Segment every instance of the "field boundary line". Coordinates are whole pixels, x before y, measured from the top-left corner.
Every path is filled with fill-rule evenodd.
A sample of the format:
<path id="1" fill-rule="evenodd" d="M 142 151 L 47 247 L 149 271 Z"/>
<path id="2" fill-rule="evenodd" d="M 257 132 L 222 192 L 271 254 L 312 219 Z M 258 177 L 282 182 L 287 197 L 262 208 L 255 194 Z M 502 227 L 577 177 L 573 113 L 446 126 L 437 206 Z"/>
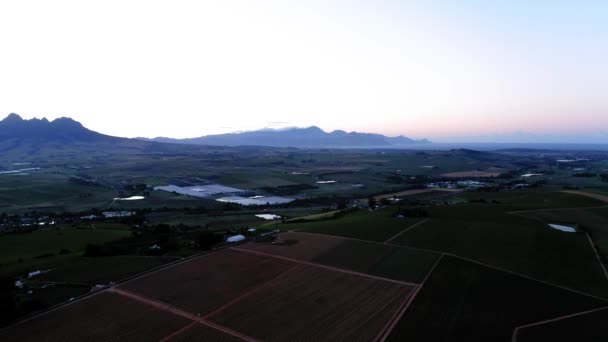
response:
<path id="1" fill-rule="evenodd" d="M 563 190 L 559 192 L 566 193 L 591 198 L 600 201 L 608 203 L 608 195 L 604 195 L 600 194 L 590 193 L 582 191 L 572 190 Z"/>
<path id="2" fill-rule="evenodd" d="M 374 340 L 374 342 L 384 342 L 388 337 L 394 328 L 401 319 L 412 303 L 426 282 L 440 262 L 445 254 L 441 254 L 435 263 L 429 271 L 423 280 L 421 284 L 417 286 L 415 290 L 408 296 L 400 306 L 393 316 Z"/>
<path id="3" fill-rule="evenodd" d="M 224 246 L 208 251 L 201 252 L 184 258 L 169 262 L 165 264 L 157 266 L 128 277 L 122 279 L 118 281 L 113 285 L 106 285 L 102 288 L 96 291 L 86 293 L 76 297 L 74 300 L 62 302 L 48 308 L 40 312 L 25 316 L 0 329 L 0 331 L 5 330 L 9 328 L 29 321 L 60 309 L 66 306 L 78 303 L 117 286 L 127 283 L 131 281 L 162 270 L 185 263 L 192 260 L 202 257 L 212 253 L 233 247 L 234 246 Z"/>
<path id="4" fill-rule="evenodd" d="M 585 209 L 593 209 L 608 208 L 608 205 L 603 205 L 599 206 L 577 207 L 552 208 L 545 208 L 531 209 L 521 210 L 509 211 L 505 212 L 505 213 L 514 215 L 527 213 L 531 212 L 550 211 L 570 210 Z"/>
<path id="5" fill-rule="evenodd" d="M 441 251 L 433 250 L 406 245 L 402 245 L 393 243 L 386 243 L 377 241 L 373 241 L 356 238 L 342 236 L 317 233 L 302 231 L 289 231 L 293 233 L 305 234 L 328 237 L 345 240 L 349 240 L 362 242 L 379 245 L 397 247 L 410 248 L 408 249 L 416 250 L 438 254 L 445 253 Z"/>
<path id="6" fill-rule="evenodd" d="M 160 342 L 164 342 L 169 341 L 172 337 L 176 336 L 190 328 L 195 325 L 199 323 L 198 321 L 193 321 L 191 322 L 185 326 L 171 333 L 158 341 Z"/>
<path id="7" fill-rule="evenodd" d="M 569 291 L 604 301 L 608 302 L 608 298 L 602 297 L 556 284 L 543 280 L 538 279 L 527 275 L 495 266 L 479 261 L 466 257 L 461 256 L 448 252 L 437 250 L 426 249 L 408 245 L 400 245 L 391 243 L 385 244 L 380 242 L 370 241 L 353 238 L 331 235 L 298 231 L 298 233 L 327 236 L 370 243 L 396 247 L 404 247 L 416 250 L 434 253 L 440 255 L 450 256 L 475 263 L 484 266 L 495 269 L 500 271 L 519 276 L 524 277 L 524 278 Z"/>
<path id="8" fill-rule="evenodd" d="M 517 342 L 518 335 L 520 330 L 531 327 L 536 326 L 542 325 L 558 321 L 570 318 L 588 314 L 600 311 L 607 310 L 608 306 L 601 307 L 585 311 L 562 316 L 550 319 L 545 320 L 524 325 L 516 327 L 514 330 L 511 341 L 513 342 Z"/>
<path id="9" fill-rule="evenodd" d="M 584 232 L 587 237 L 593 251 L 600 265 L 607 280 L 608 280 L 608 272 L 604 264 L 603 263 L 598 251 L 597 250 L 591 237 L 588 232 Z"/>
<path id="10" fill-rule="evenodd" d="M 313 267 L 323 268 L 329 270 L 373 279 L 385 281 L 402 285 L 411 286 L 417 286 L 418 284 L 391 279 L 359 272 L 326 265 L 321 264 L 308 261 L 300 260 L 278 255 L 257 251 L 235 247 L 230 248 L 236 251 L 279 259 Z"/>
<path id="11" fill-rule="evenodd" d="M 445 255 L 457 258 L 474 263 L 497 270 L 507 273 L 525 278 L 534 281 L 547 285 L 555 287 L 568 291 L 603 301 L 608 303 L 608 298 L 598 296 L 556 284 L 546 281 L 534 278 L 530 276 L 512 271 L 508 270 L 469 258 L 460 256 L 453 254 L 449 253 L 445 253 Z"/>
<path id="12" fill-rule="evenodd" d="M 210 327 L 243 340 L 253 342 L 257 342 L 259 341 L 249 336 L 247 336 L 229 328 L 201 318 L 193 314 L 178 308 L 164 302 L 148 298 L 126 290 L 116 288 L 112 288 L 107 291 L 113 293 L 114 293 L 153 307 L 183 317 Z"/>
<path id="13" fill-rule="evenodd" d="M 254 287 L 248 291 L 238 296 L 234 299 L 224 304 L 218 308 L 207 314 L 202 317 L 202 319 L 207 319 L 216 314 L 226 309 L 232 305 L 247 297 L 251 295 L 256 291 L 263 288 L 273 281 L 279 278 L 289 272 L 293 271 L 297 267 L 294 265 L 286 270 L 280 273 L 274 277 Z"/>
<path id="14" fill-rule="evenodd" d="M 408 227 L 403 230 L 385 241 L 384 240 L 384 244 L 388 244 L 393 240 L 412 229 L 424 224 L 429 221 L 430 221 L 430 218 L 425 218 L 425 219 L 415 223 L 412 225 Z"/>

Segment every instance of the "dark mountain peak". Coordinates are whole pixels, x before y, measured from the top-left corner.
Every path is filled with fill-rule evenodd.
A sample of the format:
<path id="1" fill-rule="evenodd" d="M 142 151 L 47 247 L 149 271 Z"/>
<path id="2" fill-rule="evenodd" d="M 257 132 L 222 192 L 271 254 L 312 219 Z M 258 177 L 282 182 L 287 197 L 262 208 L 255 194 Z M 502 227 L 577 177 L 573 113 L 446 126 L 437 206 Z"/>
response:
<path id="1" fill-rule="evenodd" d="M 85 129 L 83 125 L 79 122 L 70 118 L 66 117 L 62 117 L 54 120 L 50 123 L 56 126 L 65 127 L 81 128 Z"/>
<path id="2" fill-rule="evenodd" d="M 402 136 L 398 137 L 389 137 L 379 134 L 371 133 L 349 132 L 341 130 L 336 130 L 328 133 L 316 126 L 304 127 L 306 128 L 266 129 L 236 133 L 232 133 L 202 136 L 197 138 L 181 139 L 160 138 L 148 139 L 143 139 L 160 142 L 164 142 L 222 146 L 261 146 L 284 147 L 340 147 L 344 148 L 353 147 L 378 147 L 399 146 L 429 141 L 419 141 L 407 138 Z"/>
<path id="3" fill-rule="evenodd" d="M 90 130 L 84 127 L 81 123 L 70 118 L 63 117 L 56 119 L 51 122 L 45 118 L 40 119 L 36 118 L 25 120 L 16 114 L 11 114 L 0 122 L 0 139 L 7 140 L 13 140 L 19 142 L 33 142 L 37 143 L 54 142 L 94 142 L 121 140 L 123 139 L 104 135 Z"/>
<path id="4" fill-rule="evenodd" d="M 310 127 L 303 128 L 297 129 L 299 128 L 293 128 L 296 130 L 301 130 L 309 132 L 324 133 L 325 133 L 322 129 L 317 126 L 308 126 Z"/>
<path id="5" fill-rule="evenodd" d="M 11 113 L 4 119 L 0 122 L 19 122 L 24 121 L 22 118 L 22 117 L 15 113 Z"/>

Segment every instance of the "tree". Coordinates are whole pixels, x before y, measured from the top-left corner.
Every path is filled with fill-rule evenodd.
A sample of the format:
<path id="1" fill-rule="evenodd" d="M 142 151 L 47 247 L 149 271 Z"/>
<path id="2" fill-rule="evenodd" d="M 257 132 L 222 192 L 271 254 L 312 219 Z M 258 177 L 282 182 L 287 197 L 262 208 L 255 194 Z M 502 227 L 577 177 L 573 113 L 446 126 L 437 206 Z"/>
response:
<path id="1" fill-rule="evenodd" d="M 204 250 L 211 250 L 215 244 L 221 242 L 223 237 L 210 231 L 203 231 L 199 234 L 198 239 L 198 248 Z"/>
<path id="2" fill-rule="evenodd" d="M 375 209 L 377 205 L 377 202 L 374 196 L 370 196 L 368 199 L 368 207 L 371 209 Z"/>

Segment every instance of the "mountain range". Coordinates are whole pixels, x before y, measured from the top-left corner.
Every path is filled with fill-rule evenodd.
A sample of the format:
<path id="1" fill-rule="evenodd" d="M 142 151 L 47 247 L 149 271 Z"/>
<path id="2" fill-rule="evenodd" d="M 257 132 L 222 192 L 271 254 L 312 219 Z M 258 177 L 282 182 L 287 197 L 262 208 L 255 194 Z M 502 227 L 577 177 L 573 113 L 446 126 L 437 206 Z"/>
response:
<path id="1" fill-rule="evenodd" d="M 145 142 L 218 146 L 258 146 L 281 147 L 383 147 L 428 143 L 428 140 L 414 140 L 403 136 L 389 137 L 380 134 L 349 132 L 338 130 L 328 133 L 315 126 L 304 128 L 293 128 L 276 130 L 268 129 L 238 133 L 211 135 L 188 139 L 156 138 L 152 139 L 140 138 L 132 139 L 116 137 L 103 134 L 88 129 L 78 122 L 70 118 L 60 118 L 50 121 L 45 118 L 25 120 L 16 114 L 10 114 L 4 119 L 0 121 L 0 142 L 27 143 L 31 145 L 74 143 L 98 143 Z"/>
<path id="2" fill-rule="evenodd" d="M 37 143 L 89 143 L 112 142 L 120 142 L 128 139 L 109 136 L 85 128 L 81 123 L 69 118 L 60 118 L 50 121 L 45 118 L 25 120 L 16 114 L 11 114 L 0 122 L 0 140 L 4 142 L 7 141 Z"/>
<path id="3" fill-rule="evenodd" d="M 137 138 L 142 140 L 171 143 L 205 145 L 226 146 L 243 146 L 247 145 L 254 146 L 290 147 L 385 147 L 429 143 L 427 139 L 419 140 L 415 140 L 402 136 L 394 137 L 390 137 L 379 134 L 370 133 L 348 132 L 340 130 L 336 130 L 331 132 L 326 132 L 315 126 L 304 128 L 268 129 L 236 133 L 232 133 L 202 136 L 197 138 L 177 139 L 163 137 L 159 137 L 151 139 L 143 138 Z"/>

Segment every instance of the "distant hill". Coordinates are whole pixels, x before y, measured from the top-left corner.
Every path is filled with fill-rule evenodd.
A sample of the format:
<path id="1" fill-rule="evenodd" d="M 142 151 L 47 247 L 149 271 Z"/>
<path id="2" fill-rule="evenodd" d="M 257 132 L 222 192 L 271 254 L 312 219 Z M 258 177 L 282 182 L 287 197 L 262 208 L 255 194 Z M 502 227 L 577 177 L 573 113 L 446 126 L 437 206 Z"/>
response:
<path id="1" fill-rule="evenodd" d="M 227 146 L 261 146 L 284 147 L 381 147 L 400 146 L 414 144 L 429 143 L 427 139 L 419 140 L 414 140 L 403 136 L 393 137 L 388 137 L 380 134 L 351 132 L 347 132 L 340 130 L 333 131 L 328 133 L 315 126 L 305 128 L 273 129 L 267 129 L 238 133 L 233 133 L 214 135 L 209 135 L 196 138 L 180 139 L 176 139 L 161 137 L 150 139 L 138 138 L 144 140 L 169 143 Z"/>
<path id="2" fill-rule="evenodd" d="M 49 122 L 46 118 L 25 120 L 16 114 L 11 114 L 4 119 L 0 121 L 0 141 L 6 142 L 35 144 L 52 143 L 89 143 L 112 142 L 120 142 L 128 139 L 109 136 L 95 132 L 86 128 L 80 123 L 69 118 L 59 118 Z"/>

